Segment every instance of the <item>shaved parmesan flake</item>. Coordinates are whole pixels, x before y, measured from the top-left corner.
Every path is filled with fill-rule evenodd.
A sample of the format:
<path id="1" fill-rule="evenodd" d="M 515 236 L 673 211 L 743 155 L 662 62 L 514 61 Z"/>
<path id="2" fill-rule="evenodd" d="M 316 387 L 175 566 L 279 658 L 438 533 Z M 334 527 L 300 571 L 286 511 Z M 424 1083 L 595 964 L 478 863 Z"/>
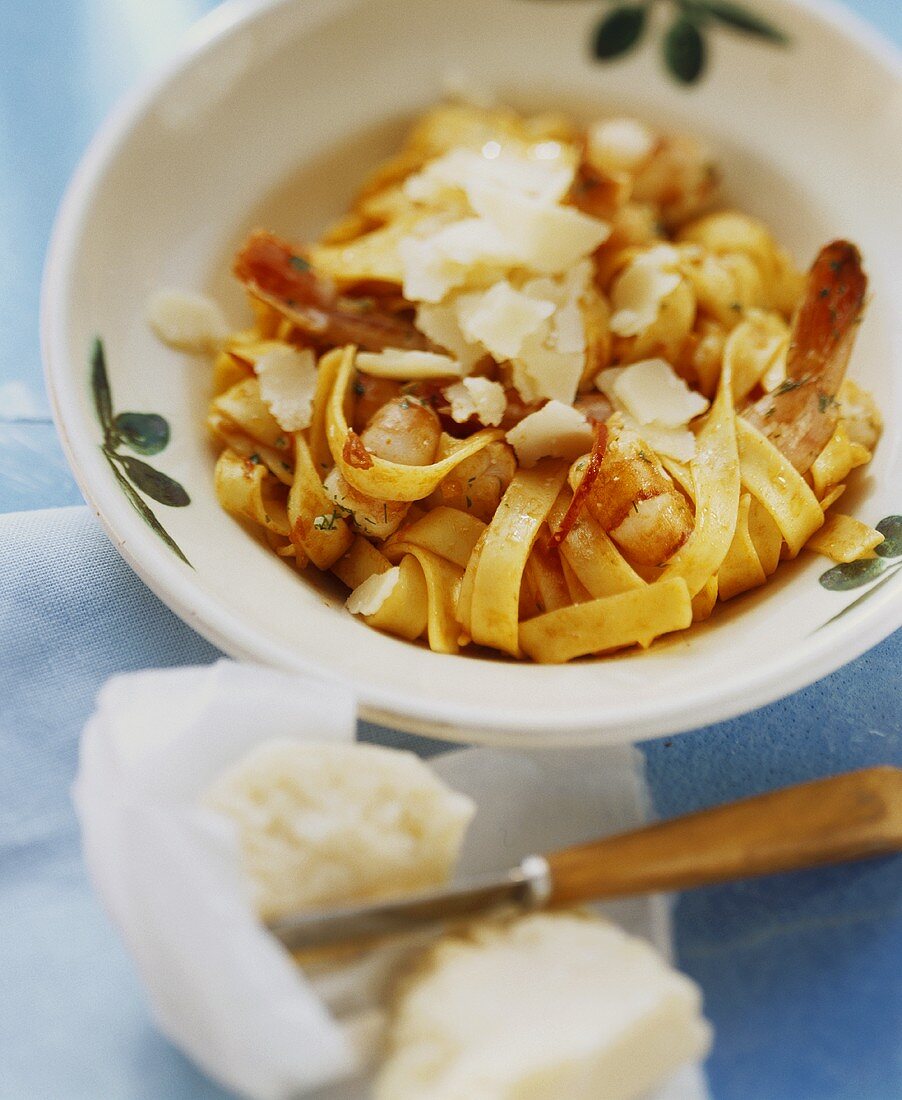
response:
<path id="1" fill-rule="evenodd" d="M 538 300 L 514 289 L 508 281 L 500 281 L 484 292 L 461 295 L 457 300 L 457 315 L 461 330 L 468 340 L 481 343 L 499 362 L 515 357 L 520 351 L 526 338 L 538 330 L 544 321 L 556 311 L 554 301 Z"/>
<path id="2" fill-rule="evenodd" d="M 359 352 L 356 357 L 355 365 L 361 372 L 376 377 L 407 380 L 461 376 L 463 368 L 458 361 L 447 355 L 424 351 L 416 351 L 391 348 L 386 348 L 379 352 Z"/>
<path id="3" fill-rule="evenodd" d="M 588 158 L 591 164 L 603 172 L 609 173 L 634 171 L 648 158 L 654 148 L 656 139 L 652 131 L 642 123 L 632 118 L 611 118 L 595 124 L 588 130 Z"/>
<path id="4" fill-rule="evenodd" d="M 468 193 L 474 211 L 496 228 L 514 251 L 520 264 L 540 273 L 555 274 L 564 272 L 592 252 L 609 236 L 610 228 L 607 224 L 572 207 L 549 204 L 533 197 L 510 191 L 490 182 L 470 189 Z"/>
<path id="5" fill-rule="evenodd" d="M 230 330 L 223 313 L 217 303 L 200 294 L 167 289 L 158 291 L 149 300 L 147 306 L 147 320 L 155 334 L 161 341 L 176 349 L 195 354 L 209 353 L 218 350 L 227 337 Z"/>
<path id="6" fill-rule="evenodd" d="M 346 601 L 346 607 L 351 613 L 366 616 L 372 615 L 379 611 L 385 602 L 395 589 L 400 577 L 400 567 L 396 566 L 383 573 L 370 576 L 351 592 Z"/>
<path id="7" fill-rule="evenodd" d="M 624 367 L 611 367 L 602 371 L 595 377 L 594 382 L 597 389 L 612 401 L 615 405 L 619 404 L 614 388 L 616 381 L 626 368 Z"/>
<path id="8" fill-rule="evenodd" d="M 316 361 L 313 352 L 308 349 L 299 350 L 286 345 L 267 352 L 256 361 L 256 371 L 260 386 L 260 395 L 281 427 L 287 431 L 297 431 L 310 427 L 312 404 L 317 382 Z"/>
<path id="9" fill-rule="evenodd" d="M 480 377 L 469 377 L 444 389 L 444 394 L 451 404 L 451 416 L 457 423 L 464 423 L 474 415 L 484 426 L 497 426 L 502 422 L 506 408 L 506 397 L 504 389 L 499 383 Z"/>
<path id="10" fill-rule="evenodd" d="M 533 467 L 541 457 L 557 457 L 574 459 L 590 450 L 593 438 L 592 429 L 584 415 L 572 407 L 553 399 L 536 412 L 529 415 L 506 434 L 506 439 L 515 449 L 519 464 L 525 467 Z"/>
<path id="11" fill-rule="evenodd" d="M 613 397 L 641 424 L 655 424 L 664 427 L 678 427 L 684 425 L 708 409 L 710 403 L 703 396 L 691 390 L 686 383 L 665 360 L 657 358 L 637 362 L 620 370 L 612 386 Z"/>
<path id="12" fill-rule="evenodd" d="M 513 383 L 525 402 L 532 403 L 547 397 L 570 405 L 574 400 L 584 364 L 584 353 L 562 353 L 546 344 L 544 338 L 549 332 L 540 332 L 526 339 L 520 356 L 513 360 Z"/>
<path id="13" fill-rule="evenodd" d="M 460 328 L 454 303 L 450 302 L 445 304 L 421 304 L 416 311 L 415 325 L 431 342 L 446 349 L 461 365 L 465 373 L 469 372 L 473 367 L 485 354 L 485 349 L 478 344 L 470 343 L 464 336 Z"/>
<path id="14" fill-rule="evenodd" d="M 679 253 L 670 245 L 660 245 L 640 254 L 627 266 L 614 283 L 611 294 L 611 299 L 614 312 L 610 321 L 611 331 L 620 336 L 634 336 L 644 331 L 657 320 L 662 303 L 680 284 L 680 275 L 674 269 L 679 260 Z"/>
<path id="15" fill-rule="evenodd" d="M 663 427 L 657 424 L 639 424 L 629 417 L 625 417 L 625 425 L 633 428 L 644 442 L 657 453 L 685 463 L 692 462 L 696 453 L 696 438 L 687 427 Z"/>
<path id="16" fill-rule="evenodd" d="M 408 178 L 404 185 L 405 194 L 414 201 L 428 202 L 440 199 L 443 191 L 449 188 L 458 188 L 469 196 L 471 190 L 484 183 L 493 183 L 508 190 L 531 196 L 545 203 L 557 203 L 564 197 L 572 184 L 574 172 L 572 167 L 554 163 L 549 159 L 530 159 L 496 147 L 497 143 L 488 143 L 481 152 L 460 148 L 455 149 L 427 164 L 421 172 Z"/>
<path id="17" fill-rule="evenodd" d="M 518 262 L 518 255 L 495 226 L 482 218 L 467 218 L 444 227 L 429 236 L 403 238 L 398 247 L 398 254 L 404 274 L 403 293 L 409 301 L 439 302 L 451 291 L 459 287 L 493 281 Z"/>

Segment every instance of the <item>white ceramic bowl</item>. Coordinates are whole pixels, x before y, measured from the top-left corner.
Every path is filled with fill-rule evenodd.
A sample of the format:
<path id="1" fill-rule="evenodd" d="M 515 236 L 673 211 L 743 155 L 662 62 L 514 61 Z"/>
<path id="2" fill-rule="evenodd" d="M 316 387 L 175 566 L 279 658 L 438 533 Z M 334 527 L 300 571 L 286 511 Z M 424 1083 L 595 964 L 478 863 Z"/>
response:
<path id="1" fill-rule="evenodd" d="M 393 148 L 410 116 L 439 97 L 448 70 L 464 70 L 523 109 L 562 105 L 585 116 L 618 109 L 705 135 L 717 149 L 734 203 L 765 220 L 805 263 L 832 236 L 845 235 L 861 244 L 874 293 L 854 356 L 853 375 L 875 391 L 888 423 L 875 460 L 843 505 L 871 524 L 902 510 L 902 335 L 898 196 L 902 191 L 902 68 L 893 50 L 827 0 L 747 0 L 747 5 L 791 36 L 784 49 L 711 26 L 709 72 L 697 86 L 681 87 L 664 72 L 658 46 L 649 41 L 615 64 L 593 62 L 586 44 L 604 5 L 518 0 L 278 0 L 227 4 L 200 23 L 170 67 L 114 113 L 88 151 L 62 206 L 47 265 L 42 311 L 47 378 L 60 433 L 79 483 L 123 556 L 175 613 L 232 655 L 349 681 L 359 694 L 363 716 L 401 728 L 461 740 L 522 743 L 620 741 L 679 731 L 751 709 L 812 682 L 873 645 L 902 623 L 902 578 L 891 559 L 870 587 L 831 592 L 817 582 L 830 563 L 810 553 L 783 568 L 768 586 L 722 607 L 709 623 L 660 642 L 648 652 L 555 668 L 438 654 L 376 633 L 346 614 L 339 597 L 298 577 L 221 510 L 212 491 L 213 453 L 202 426 L 209 389 L 205 366 L 159 345 L 144 323 L 145 299 L 161 285 L 198 289 L 218 297 L 239 321 L 244 303 L 229 277 L 230 255 L 246 231 L 259 224 L 304 239 L 341 211 L 366 171 Z M 133 507 L 105 457 L 90 380 L 89 351 L 98 335 L 105 344 L 114 410 L 160 413 L 172 426 L 169 447 L 145 461 L 182 483 L 192 500 L 186 508 L 143 501 L 194 567 L 187 566 Z M 659 37 L 667 11 L 657 6 L 653 31 Z"/>

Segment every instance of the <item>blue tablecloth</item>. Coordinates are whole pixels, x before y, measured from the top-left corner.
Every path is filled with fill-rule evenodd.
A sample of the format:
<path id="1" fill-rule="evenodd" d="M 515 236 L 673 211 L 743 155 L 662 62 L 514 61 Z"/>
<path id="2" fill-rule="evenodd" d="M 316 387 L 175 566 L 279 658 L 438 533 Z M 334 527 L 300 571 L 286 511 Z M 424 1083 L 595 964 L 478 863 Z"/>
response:
<path id="1" fill-rule="evenodd" d="M 53 213 L 79 153 L 114 98 L 143 70 L 167 54 L 190 21 L 214 5 L 213 0 L 169 0 L 155 4 L 107 0 L 0 0 L 0 242 L 5 261 L 0 270 L 0 537 L 0 1099 L 5 1100 L 191 1100 L 222 1095 L 153 1031 L 128 961 L 84 882 L 69 795 L 79 729 L 105 676 L 128 669 L 211 661 L 217 652 L 172 616 L 124 566 L 84 508 L 3 516 L 14 511 L 77 503 L 80 499 L 56 443 L 40 383 L 37 319 L 38 276 Z M 675 913 L 679 964 L 701 982 L 719 1038 L 707 1070 L 715 1100 L 888 1100 L 902 1095 L 902 859 L 700 891 L 681 897 Z M 789 699 L 731 722 L 645 745 L 649 778 L 658 813 L 669 815 L 803 779 L 877 762 L 902 763 L 902 633 L 839 672 Z M 898 0 L 849 0 L 852 7 L 902 42 L 902 6 Z M 364 736 L 433 752 L 441 746 L 366 726 Z"/>

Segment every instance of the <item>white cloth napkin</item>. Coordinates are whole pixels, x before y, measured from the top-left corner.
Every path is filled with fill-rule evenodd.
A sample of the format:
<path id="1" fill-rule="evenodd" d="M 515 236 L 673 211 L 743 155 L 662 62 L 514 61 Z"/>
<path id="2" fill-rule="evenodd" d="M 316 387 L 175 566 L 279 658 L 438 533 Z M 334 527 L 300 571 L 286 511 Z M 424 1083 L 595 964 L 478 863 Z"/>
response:
<path id="1" fill-rule="evenodd" d="M 229 823 L 197 804 L 198 797 L 215 776 L 257 744 L 278 735 L 307 740 L 353 741 L 355 734 L 355 699 L 331 685 L 223 660 L 211 667 L 137 673 L 115 678 L 104 687 L 83 736 L 74 794 L 90 876 L 134 959 L 160 1029 L 212 1077 L 250 1100 L 285 1100 L 315 1088 L 318 1100 L 361 1100 L 366 1097 L 371 1041 L 382 1016 L 373 1010 L 379 983 L 378 967 L 351 965 L 323 979 L 303 973 L 254 917 L 240 869 L 235 836 Z M 484 749 L 458 751 L 430 761 L 443 780 L 475 800 L 478 810 L 463 851 L 460 875 L 507 869 L 527 854 L 638 826 L 649 815 L 640 753 L 627 747 L 526 753 Z M 669 911 L 664 899 L 646 897 L 604 907 L 627 930 L 650 940 L 667 956 L 670 944 Z M 706 1095 L 701 1074 L 689 1067 L 655 1097 L 688 1100 Z"/>

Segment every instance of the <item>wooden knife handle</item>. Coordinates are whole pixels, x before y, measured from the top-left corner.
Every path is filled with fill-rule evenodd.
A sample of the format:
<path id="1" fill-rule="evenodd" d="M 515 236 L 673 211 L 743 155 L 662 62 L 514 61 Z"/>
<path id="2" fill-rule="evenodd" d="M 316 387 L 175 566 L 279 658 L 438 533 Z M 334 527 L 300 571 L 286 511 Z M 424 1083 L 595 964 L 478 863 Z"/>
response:
<path id="1" fill-rule="evenodd" d="M 867 858 L 902 851 L 902 768 L 875 767 L 799 785 L 700 811 L 635 831 L 576 846 L 545 856 L 552 872 L 553 885 L 550 905 L 563 905 L 646 892 L 678 890 L 704 885 Z"/>

